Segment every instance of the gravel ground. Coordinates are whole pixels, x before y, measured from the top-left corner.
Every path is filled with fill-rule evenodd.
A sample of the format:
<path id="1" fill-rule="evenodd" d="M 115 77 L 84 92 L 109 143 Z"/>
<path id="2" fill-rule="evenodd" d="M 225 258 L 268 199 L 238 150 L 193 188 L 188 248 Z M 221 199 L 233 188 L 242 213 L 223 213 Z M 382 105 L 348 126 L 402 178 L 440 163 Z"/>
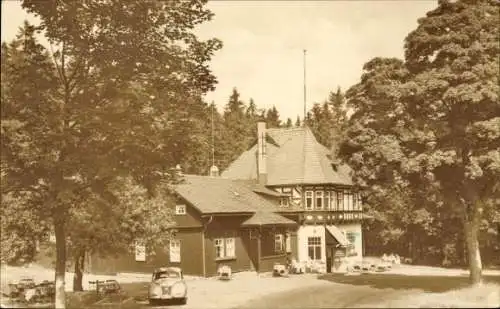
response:
<path id="1" fill-rule="evenodd" d="M 246 303 L 277 293 L 281 293 L 296 289 L 309 288 L 314 288 L 324 286 L 332 286 L 331 282 L 317 279 L 317 275 L 312 274 L 292 275 L 288 278 L 272 277 L 270 273 L 260 274 L 249 272 L 233 274 L 233 280 L 227 281 L 222 281 L 212 278 L 201 280 L 187 280 L 188 290 L 188 301 L 187 305 L 177 307 L 186 309 L 209 308 L 227 309 L 241 306 Z M 169 308 L 176 308 L 176 306 L 169 306 Z M 142 305 L 146 305 L 146 302 L 141 302 Z"/>
<path id="2" fill-rule="evenodd" d="M 270 273 L 259 275 L 253 272 L 235 273 L 231 281 L 220 281 L 215 278 L 204 278 L 185 276 L 188 287 L 188 303 L 184 306 L 168 306 L 172 309 L 177 308 L 218 308 L 222 309 L 237 308 L 297 308 L 346 307 L 359 306 L 363 304 L 372 304 L 382 299 L 394 299 L 400 296 L 413 295 L 415 291 L 410 290 L 374 289 L 370 286 L 356 286 L 323 280 L 318 280 L 315 274 L 293 275 L 287 278 L 273 278 Z M 88 274 L 84 274 L 84 289 L 88 284 L 89 280 L 98 280 L 115 279 L 125 287 L 132 288 L 131 295 L 147 295 L 147 284 L 150 280 L 150 274 L 122 274 L 115 276 L 100 276 Z M 1 273 L 2 286 L 19 279 L 24 276 L 31 277 L 37 282 L 44 280 L 53 280 L 54 276 L 53 270 L 41 268 L 35 265 L 28 267 L 16 267 L 2 266 Z M 467 271 L 463 270 L 407 265 L 398 265 L 386 274 L 399 274 L 411 276 L 459 276 L 466 275 Z M 72 287 L 73 273 L 67 273 L 66 282 L 66 290 L 70 291 Z M 126 308 L 139 308 L 147 306 L 147 302 L 142 301 L 132 306 Z M 485 275 L 500 275 L 500 271 L 486 271 Z"/>

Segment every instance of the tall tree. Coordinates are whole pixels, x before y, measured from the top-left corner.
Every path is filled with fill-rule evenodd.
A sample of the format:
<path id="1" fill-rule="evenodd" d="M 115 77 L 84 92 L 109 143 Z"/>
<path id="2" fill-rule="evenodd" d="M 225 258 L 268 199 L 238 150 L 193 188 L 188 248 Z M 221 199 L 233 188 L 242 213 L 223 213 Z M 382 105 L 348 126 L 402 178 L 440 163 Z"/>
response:
<path id="1" fill-rule="evenodd" d="M 279 128 L 281 124 L 280 116 L 278 111 L 276 107 L 274 105 L 272 108 L 268 109 L 266 115 L 266 119 L 267 127 L 272 128 Z"/>
<path id="2" fill-rule="evenodd" d="M 164 205 L 171 202 L 168 188 L 157 187 L 155 194 L 152 198 L 149 192 L 130 177 L 122 177 L 116 179 L 108 186 L 106 194 L 109 200 L 104 200 L 99 196 L 91 192 L 85 200 L 78 201 L 76 206 L 70 210 L 68 236 L 68 251 L 73 259 L 75 273 L 73 283 L 73 291 L 83 291 L 83 275 L 85 256 L 90 255 L 97 255 L 101 257 L 114 256 L 121 254 L 130 254 L 135 250 L 135 243 L 145 246 L 147 256 L 155 255 L 157 249 L 166 247 L 174 224 L 171 211 Z"/>
<path id="3" fill-rule="evenodd" d="M 223 150 L 222 164 L 219 168 L 224 169 L 240 154 L 247 149 L 249 141 L 252 137 L 248 135 L 248 128 L 249 130 L 246 114 L 246 107 L 244 102 L 240 98 L 240 94 L 236 88 L 234 88 L 228 102 L 224 108 L 223 117 L 224 130 L 223 134 L 225 141 L 221 146 Z"/>
<path id="4" fill-rule="evenodd" d="M 422 136 L 418 141 L 425 146 L 413 160 L 409 161 L 406 169 L 423 174 L 431 172 L 440 190 L 447 200 L 459 210 L 462 216 L 467 247 L 471 280 L 474 284 L 480 282 L 482 265 L 478 240 L 480 224 L 485 208 L 490 205 L 489 201 L 500 195 L 500 128 L 499 71 L 498 73 L 500 47 L 498 43 L 499 32 L 498 23 L 500 19 L 498 2 L 489 0 L 479 1 L 462 0 L 457 2 L 439 1 L 439 6 L 419 20 L 419 26 L 405 39 L 405 60 L 413 79 L 405 87 L 411 115 L 420 130 L 415 133 Z"/>
<path id="5" fill-rule="evenodd" d="M 286 128 L 290 128 L 293 127 L 293 123 L 291 119 L 292 118 L 287 118 L 287 120 L 285 126 Z"/>
<path id="6" fill-rule="evenodd" d="M 346 112 L 346 108 L 344 100 L 344 95 L 339 86 L 336 92 L 330 92 L 328 99 L 323 104 L 315 103 L 310 112 L 310 116 L 306 122 L 315 135 L 319 142 L 329 148 L 336 146 L 340 141 L 343 130 L 347 119 Z"/>
<path id="7" fill-rule="evenodd" d="M 108 202 L 107 189 L 118 176 L 131 176 L 152 193 L 156 183 L 167 174 L 174 162 L 165 161 L 164 153 L 176 148 L 165 143 L 163 136 L 177 115 L 176 107 L 188 104 L 213 87 L 215 80 L 207 65 L 211 57 L 221 44 L 218 40 L 199 41 L 192 31 L 195 26 L 209 20 L 213 14 L 204 7 L 205 1 L 187 1 L 167 3 L 154 1 L 130 1 L 126 3 L 105 1 L 77 1 L 51 2 L 24 0 L 22 6 L 42 20 L 40 27 L 25 26 L 25 36 L 9 46 L 5 58 L 7 65 L 6 80 L 2 79 L 2 194 L 32 192 L 27 214 L 33 221 L 46 220 L 52 223 L 56 238 L 56 308 L 64 308 L 64 279 L 66 259 L 66 240 L 73 226 L 69 224 L 78 201 L 84 200 L 95 194 Z M 51 46 L 50 53 L 34 39 L 33 33 L 43 31 Z"/>
<path id="8" fill-rule="evenodd" d="M 395 59 L 373 59 L 364 66 L 365 71 L 359 84 L 352 87 L 348 92 L 348 100 L 354 111 L 340 152 L 353 168 L 360 184 L 368 186 L 372 193 L 392 187 L 404 189 L 411 199 L 406 204 L 415 205 L 418 200 L 424 220 L 416 223 L 430 222 L 431 234 L 439 230 L 448 218 L 440 215 L 445 214 L 462 220 L 468 255 L 471 283 L 480 283 L 482 267 L 478 239 L 481 220 L 498 199 L 500 170 L 500 126 L 500 106 L 498 98 L 498 31 L 497 24 L 499 17 L 498 5 L 492 1 L 463 1 L 452 2 L 440 0 L 438 8 L 428 13 L 426 17 L 419 20 L 419 26 L 405 38 L 405 62 Z"/>

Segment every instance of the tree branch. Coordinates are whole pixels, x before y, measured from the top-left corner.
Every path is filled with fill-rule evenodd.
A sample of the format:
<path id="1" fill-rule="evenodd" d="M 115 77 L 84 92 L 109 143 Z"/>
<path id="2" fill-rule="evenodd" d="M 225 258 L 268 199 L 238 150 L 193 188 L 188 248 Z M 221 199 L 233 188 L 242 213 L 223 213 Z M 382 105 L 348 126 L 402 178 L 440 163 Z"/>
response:
<path id="1" fill-rule="evenodd" d="M 49 43 L 51 57 L 56 68 L 58 74 L 59 80 L 60 80 L 63 85 L 64 83 L 64 81 L 60 66 L 55 56 L 53 47 L 52 43 Z"/>

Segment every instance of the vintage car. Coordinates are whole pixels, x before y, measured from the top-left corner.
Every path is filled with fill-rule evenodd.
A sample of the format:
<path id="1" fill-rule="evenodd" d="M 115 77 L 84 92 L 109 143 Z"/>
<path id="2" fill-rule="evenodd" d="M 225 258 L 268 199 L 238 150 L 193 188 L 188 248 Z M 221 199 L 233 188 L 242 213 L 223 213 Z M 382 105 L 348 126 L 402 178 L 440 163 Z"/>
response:
<path id="1" fill-rule="evenodd" d="M 150 304 L 154 305 L 161 302 L 168 301 L 178 301 L 182 304 L 186 304 L 187 300 L 187 286 L 183 277 L 182 270 L 177 267 L 162 267 L 154 271 L 152 277 L 152 281 L 149 287 L 148 297 Z"/>

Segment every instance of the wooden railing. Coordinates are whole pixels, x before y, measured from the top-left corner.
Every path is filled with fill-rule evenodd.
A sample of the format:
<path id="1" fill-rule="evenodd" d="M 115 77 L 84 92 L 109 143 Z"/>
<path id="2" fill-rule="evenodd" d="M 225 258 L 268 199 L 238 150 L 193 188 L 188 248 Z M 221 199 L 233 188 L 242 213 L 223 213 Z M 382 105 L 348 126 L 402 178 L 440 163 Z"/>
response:
<path id="1" fill-rule="evenodd" d="M 350 221 L 358 221 L 362 219 L 363 211 L 343 211 L 321 210 L 305 210 L 303 215 L 303 219 L 307 222 L 317 222 L 315 223 L 324 222 L 329 222 Z"/>

